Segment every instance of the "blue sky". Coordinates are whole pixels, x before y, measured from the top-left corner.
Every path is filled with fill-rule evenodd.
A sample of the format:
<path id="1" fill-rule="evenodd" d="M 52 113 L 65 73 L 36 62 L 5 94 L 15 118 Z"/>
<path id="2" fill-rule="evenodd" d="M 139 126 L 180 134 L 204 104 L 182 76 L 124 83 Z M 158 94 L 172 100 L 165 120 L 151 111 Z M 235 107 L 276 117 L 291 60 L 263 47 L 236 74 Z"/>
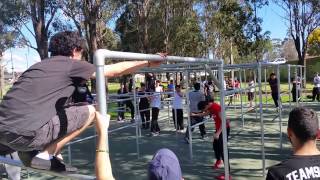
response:
<path id="1" fill-rule="evenodd" d="M 287 32 L 287 26 L 283 18 L 284 16 L 284 11 L 279 7 L 271 2 L 269 6 L 265 6 L 261 9 L 258 9 L 258 16 L 263 19 L 262 27 L 264 31 L 271 31 L 270 38 L 276 38 L 285 39 Z M 38 54 L 34 49 L 30 48 L 13 48 L 10 50 L 5 51 L 4 56 L 4 64 L 6 64 L 6 67 L 10 72 L 13 64 L 14 71 L 20 71 L 20 72 L 25 70 L 33 64 L 40 61 L 40 58 Z M 37 46 L 36 45 L 34 38 L 24 27 L 22 30 L 29 39 L 33 46 Z M 111 22 L 109 26 L 113 27 Z M 11 59 L 11 51 L 12 53 L 12 62 Z M 31 23 L 27 25 L 31 27 Z"/>

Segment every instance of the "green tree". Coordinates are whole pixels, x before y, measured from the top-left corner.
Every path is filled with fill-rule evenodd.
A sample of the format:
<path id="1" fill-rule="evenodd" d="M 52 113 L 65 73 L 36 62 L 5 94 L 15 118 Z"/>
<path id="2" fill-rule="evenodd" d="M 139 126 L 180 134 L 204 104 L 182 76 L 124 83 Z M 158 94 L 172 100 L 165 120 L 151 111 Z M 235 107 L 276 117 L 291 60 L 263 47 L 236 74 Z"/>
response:
<path id="1" fill-rule="evenodd" d="M 100 48 L 116 49 L 118 45 L 118 40 L 116 36 L 111 29 L 107 27 L 107 23 L 115 16 L 119 7 L 121 1 L 111 0 L 98 0 L 94 1 L 88 0 L 60 0 L 64 14 L 70 18 L 75 26 L 80 35 L 84 36 L 86 38 L 88 45 L 88 60 L 93 63 L 93 55 L 96 50 Z"/>
<path id="2" fill-rule="evenodd" d="M 309 55 L 318 56 L 320 55 L 320 28 L 318 28 L 314 30 L 310 35 L 308 39 L 308 53 Z"/>
<path id="3" fill-rule="evenodd" d="M 3 3 L 4 8 L 10 11 L 18 12 L 21 16 L 11 16 L 8 21 L 12 22 L 12 26 L 18 31 L 28 46 L 36 50 L 39 54 L 42 60 L 43 59 L 48 57 L 48 40 L 52 32 L 50 28 L 54 21 L 59 8 L 59 3 L 55 0 L 29 0 L 31 1 L 19 0 L 13 1 L 9 0 L 5 0 L 1 3 Z M 24 36 L 26 35 L 21 31 L 22 27 L 25 27 L 35 39 L 37 47 L 30 44 L 29 37 Z M 27 25 L 30 21 L 32 24 L 32 29 Z"/>
<path id="4" fill-rule="evenodd" d="M 279 6 L 283 8 L 286 13 L 286 19 L 289 25 L 289 34 L 293 40 L 295 45 L 296 50 L 298 55 L 298 65 L 306 65 L 305 59 L 308 48 L 308 38 L 313 31 L 320 25 L 320 0 L 282 0 L 280 1 L 275 1 Z"/>

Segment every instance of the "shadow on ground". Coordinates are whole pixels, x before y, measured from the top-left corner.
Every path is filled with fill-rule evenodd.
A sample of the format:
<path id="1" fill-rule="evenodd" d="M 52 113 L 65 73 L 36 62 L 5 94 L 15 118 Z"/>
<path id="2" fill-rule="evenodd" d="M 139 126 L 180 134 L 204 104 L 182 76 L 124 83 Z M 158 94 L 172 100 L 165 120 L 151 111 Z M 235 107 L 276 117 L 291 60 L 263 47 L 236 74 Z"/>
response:
<path id="1" fill-rule="evenodd" d="M 168 124 L 168 120 L 165 120 L 160 123 L 161 135 L 156 137 L 149 137 L 149 131 L 142 130 L 142 135 L 139 139 L 139 150 L 140 154 L 138 159 L 137 151 L 136 128 L 132 127 L 115 132 L 109 135 L 110 153 L 112 163 L 113 173 L 116 179 L 123 180 L 142 180 L 147 179 L 147 166 L 153 155 L 158 149 L 166 147 L 174 151 L 177 155 L 180 161 L 183 173 L 186 180 L 206 180 L 212 179 L 223 172 L 223 168 L 214 171 L 211 167 L 214 161 L 214 153 L 212 149 L 212 136 L 214 127 L 212 122 L 207 124 L 208 138 L 201 141 L 198 128 L 193 132 L 193 161 L 190 160 L 189 151 L 189 145 L 183 141 L 184 134 L 174 132 L 172 124 Z M 231 172 L 234 180 L 257 180 L 264 179 L 262 175 L 262 163 L 261 128 L 260 119 L 256 119 L 256 111 L 250 111 L 244 117 L 244 127 L 242 127 L 242 120 L 240 115 L 240 109 L 228 109 L 228 117 L 231 121 L 231 135 L 229 141 Z M 264 123 L 265 161 L 266 167 L 271 166 L 289 157 L 291 153 L 289 141 L 287 141 L 286 128 L 289 110 L 285 108 L 282 118 L 282 128 L 280 133 L 279 122 L 279 118 L 274 118 L 278 115 L 275 109 L 269 108 L 264 111 L 263 119 Z M 95 140 L 89 140 L 72 146 L 72 164 L 80 169 L 80 173 L 89 175 L 94 173 Z M 41 175 L 43 174 L 29 173 L 31 179 L 57 179 L 57 178 Z M 95 129 L 88 129 L 81 138 L 93 135 Z M 319 104 L 308 104 L 308 106 L 320 112 Z M 120 124 L 112 123 L 111 129 L 125 125 L 126 124 Z M 168 117 L 167 110 L 163 110 L 161 117 Z M 66 148 L 63 153 L 68 163 L 68 153 Z M 280 147 L 280 134 L 282 135 L 282 150 Z M 28 177 L 24 171 L 24 178 Z"/>

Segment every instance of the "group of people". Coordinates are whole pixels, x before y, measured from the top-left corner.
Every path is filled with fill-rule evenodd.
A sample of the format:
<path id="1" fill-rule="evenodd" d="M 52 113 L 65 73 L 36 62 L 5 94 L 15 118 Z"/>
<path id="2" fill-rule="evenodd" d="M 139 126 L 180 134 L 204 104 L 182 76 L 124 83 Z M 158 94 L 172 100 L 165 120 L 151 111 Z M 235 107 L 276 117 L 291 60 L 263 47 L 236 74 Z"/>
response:
<path id="1" fill-rule="evenodd" d="M 49 45 L 50 57 L 32 66 L 23 73 L 4 97 L 0 104 L 0 155 L 8 155 L 18 152 L 19 158 L 25 166 L 31 167 L 36 169 L 60 172 L 77 172 L 76 168 L 64 162 L 61 151 L 66 144 L 79 135 L 88 127 L 96 125 L 97 135 L 95 167 L 97 179 L 106 180 L 114 180 L 108 149 L 106 145 L 110 116 L 102 116 L 93 105 L 86 103 L 84 98 L 73 98 L 79 96 L 74 93 L 86 94 L 82 87 L 89 80 L 96 77 L 94 65 L 81 60 L 82 54 L 85 49 L 85 43 L 78 33 L 70 31 L 56 33 L 51 39 Z M 290 114 L 288 124 L 288 137 L 294 148 L 294 154 L 293 158 L 269 169 L 267 179 L 297 179 L 297 177 L 313 179 L 320 179 L 320 153 L 316 146 L 315 141 L 319 127 L 318 117 L 314 111 L 301 107 L 293 110 Z M 224 160 L 223 151 L 221 106 L 210 99 L 206 99 L 204 93 L 200 91 L 200 84 L 195 82 L 193 91 L 189 92 L 191 124 L 202 122 L 204 116 L 211 116 L 215 122 L 215 128 L 213 146 L 217 160 L 213 167 L 218 169 Z M 183 179 L 179 161 L 172 151 L 165 149 L 161 149 L 154 156 L 149 164 L 148 173 L 148 180 L 158 180 L 162 179 L 175 180 Z M 110 65 L 105 65 L 105 77 L 114 77 L 129 74 L 145 67 L 155 67 L 160 65 L 163 61 L 131 61 L 129 62 L 122 62 Z M 151 131 L 154 135 L 159 134 L 160 130 L 157 120 L 161 104 L 161 94 L 163 90 L 158 80 L 152 90 L 153 95 L 150 104 L 152 110 Z M 177 117 L 176 121 L 176 130 L 183 130 L 183 115 L 182 100 L 183 96 L 180 86 L 176 85 L 174 94 L 173 117 Z M 149 100 L 141 98 L 139 106 L 140 110 L 146 110 Z M 139 95 L 147 94 L 144 83 L 140 85 Z M 147 111 L 141 111 L 145 117 L 144 126 L 148 129 Z M 204 137 L 206 133 L 204 124 L 200 124 L 201 135 Z M 227 135 L 230 131 L 230 124 L 227 120 Z M 218 179 L 225 179 L 223 175 Z M 185 138 L 188 139 L 188 131 Z M 125 88 L 121 92 L 125 92 Z"/>

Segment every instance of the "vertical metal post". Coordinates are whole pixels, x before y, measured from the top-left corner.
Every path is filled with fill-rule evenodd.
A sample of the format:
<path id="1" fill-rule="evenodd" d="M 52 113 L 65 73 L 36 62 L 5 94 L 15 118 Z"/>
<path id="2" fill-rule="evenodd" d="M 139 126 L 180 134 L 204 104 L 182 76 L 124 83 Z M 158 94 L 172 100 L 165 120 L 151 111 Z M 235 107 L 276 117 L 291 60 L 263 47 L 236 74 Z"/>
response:
<path id="1" fill-rule="evenodd" d="M 244 121 L 243 106 L 243 102 L 242 97 L 243 93 L 241 90 L 240 95 L 240 104 L 241 108 L 240 106 L 241 110 L 241 114 L 242 124 L 242 129 L 244 126 Z M 240 89 L 243 89 L 242 80 L 242 72 L 241 74 L 242 70 L 240 68 L 239 73 L 239 77 L 240 85 Z"/>
<path id="2" fill-rule="evenodd" d="M 136 125 L 136 147 L 138 160 L 140 158 L 140 154 L 139 141 L 139 137 L 140 123 L 141 125 L 140 121 L 141 121 L 138 114 L 137 105 L 137 94 L 136 89 L 135 74 L 133 74 L 133 97 L 134 113 L 134 121 Z"/>
<path id="3" fill-rule="evenodd" d="M 220 90 L 220 102 L 221 110 L 222 124 L 222 128 L 223 146 L 224 162 L 225 172 L 225 176 L 226 180 L 229 180 L 229 176 L 230 172 L 229 167 L 229 162 L 227 138 L 226 120 L 225 105 L 225 91 L 222 87 Z M 219 80 L 222 86 L 223 85 L 224 83 L 224 78 L 223 63 L 219 65 Z"/>
<path id="4" fill-rule="evenodd" d="M 279 123 L 280 140 L 280 149 L 282 149 L 282 110 L 281 95 L 281 89 L 280 78 L 281 80 L 280 73 L 280 67 L 278 64 L 276 67 L 277 80 L 278 92 L 278 104 L 279 108 L 278 106 Z"/>
<path id="5" fill-rule="evenodd" d="M 297 82 L 298 78 L 298 69 L 297 71 L 298 67 L 296 65 L 295 72 L 295 77 L 294 77 L 296 82 L 296 86 L 295 91 L 296 92 L 295 95 L 296 103 L 295 101 L 296 104 L 296 108 L 299 104 L 298 99 L 298 80 Z"/>
<path id="6" fill-rule="evenodd" d="M 262 160 L 262 172 L 264 179 L 265 177 L 265 171 L 266 167 L 265 162 L 265 154 L 264 143 L 265 145 L 264 138 L 264 129 L 263 112 L 263 108 L 262 103 L 263 105 L 262 96 L 262 88 L 261 67 L 261 63 L 258 63 L 258 73 L 259 95 L 259 107 L 260 117 L 261 135 L 261 142 Z"/>
<path id="7" fill-rule="evenodd" d="M 303 66 L 300 66 L 300 82 L 299 87 L 300 85 L 300 90 L 299 95 L 300 93 L 300 100 L 303 96 L 302 95 L 303 89 L 303 84 L 304 86 L 303 82 L 304 84 L 303 74 L 302 70 Z M 300 104 L 302 104 L 302 101 L 299 101 Z"/>
<path id="8" fill-rule="evenodd" d="M 264 75 L 265 85 L 264 83 L 265 91 L 265 106 L 267 106 L 268 102 L 267 87 L 267 67 L 265 67 L 264 70 Z"/>
<path id="9" fill-rule="evenodd" d="M 172 105 L 172 109 L 174 112 L 174 117 L 173 117 L 175 120 L 174 124 L 175 122 L 176 136 L 178 131 L 177 118 L 177 109 L 173 107 L 175 106 L 173 104 L 175 100 L 176 88 L 176 82 L 175 84 L 176 80 L 176 78 L 174 75 L 173 79 L 174 83 L 173 90 L 173 96 Z"/>
<path id="10" fill-rule="evenodd" d="M 245 69 L 243 69 L 244 77 L 243 75 L 244 79 L 244 83 L 245 81 L 247 84 L 246 73 Z M 247 100 L 244 101 L 247 102 Z"/>
<path id="11" fill-rule="evenodd" d="M 292 109 L 291 104 L 291 66 L 292 65 L 288 64 L 288 84 L 289 98 L 289 109 L 291 110 Z"/>
<path id="12" fill-rule="evenodd" d="M 254 105 L 255 109 L 256 119 L 258 119 L 258 109 L 257 102 L 257 98 L 256 93 L 257 95 L 257 89 L 255 85 L 255 90 L 254 94 L 256 95 L 254 95 L 255 107 Z M 254 82 L 256 86 L 257 83 L 257 76 L 256 69 L 253 69 L 254 75 Z"/>
<path id="13" fill-rule="evenodd" d="M 190 115 L 191 115 L 190 111 L 190 107 L 189 90 L 189 74 L 190 76 L 189 72 L 186 72 L 186 88 L 187 86 L 186 90 L 188 91 L 186 91 L 187 107 L 188 124 L 188 132 L 185 133 L 188 133 L 189 137 L 189 151 L 190 159 L 192 162 L 193 156 L 192 139 L 191 122 L 191 120 Z"/>
<path id="14" fill-rule="evenodd" d="M 71 145 L 68 145 L 68 159 L 70 166 L 72 164 L 72 160 L 71 151 Z"/>
<path id="15" fill-rule="evenodd" d="M 104 74 L 104 67 L 105 63 L 104 58 L 103 58 L 97 54 L 96 52 L 94 56 L 94 60 L 96 67 L 96 84 L 97 98 L 99 111 L 102 116 L 106 118 L 107 116 L 107 111 L 106 92 L 106 86 L 105 88 L 106 82 L 106 78 Z M 106 136 L 106 150 L 108 150 L 109 152 L 109 150 L 108 131 L 107 129 Z"/>

